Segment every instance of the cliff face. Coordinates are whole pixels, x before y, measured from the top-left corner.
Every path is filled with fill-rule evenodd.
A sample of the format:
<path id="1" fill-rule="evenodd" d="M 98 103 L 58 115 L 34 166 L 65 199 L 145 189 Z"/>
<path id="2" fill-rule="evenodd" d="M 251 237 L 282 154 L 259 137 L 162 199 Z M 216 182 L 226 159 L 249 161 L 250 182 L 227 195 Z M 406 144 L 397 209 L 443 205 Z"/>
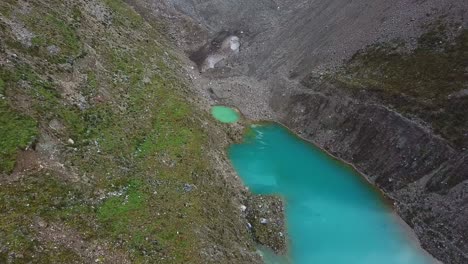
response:
<path id="1" fill-rule="evenodd" d="M 139 0 L 139 4 L 154 12 L 170 13 L 173 20 L 182 19 L 198 26 L 196 30 L 174 32 L 175 39 L 193 39 L 193 35 L 204 35 L 190 45 L 179 40 L 180 47 L 189 54 L 208 43 L 223 31 L 236 32 L 241 40 L 240 54 L 221 63 L 216 68 L 193 79 L 194 86 L 200 86 L 199 91 L 219 103 L 235 104 L 248 117 L 281 121 L 302 136 L 353 165 L 395 202 L 396 209 L 405 221 L 413 227 L 425 249 L 445 263 L 466 263 L 468 259 L 468 225 L 465 220 L 468 216 L 468 152 L 467 87 L 468 65 L 466 36 L 468 7 L 466 1 L 353 1 L 208 1 L 174 0 L 159 1 Z"/>
<path id="2" fill-rule="evenodd" d="M 468 168 L 467 164 L 468 98 L 461 95 L 468 82 L 468 31 L 459 25 L 455 31 L 451 31 L 438 21 L 437 30 L 430 30 L 417 38 L 415 48 L 409 51 L 404 42 L 386 42 L 363 49 L 336 70 L 323 73 L 313 73 L 303 80 L 296 90 L 286 95 L 278 88 L 270 103 L 279 114 L 279 119 L 301 135 L 340 158 L 352 164 L 387 195 L 394 200 L 396 209 L 406 222 L 413 227 L 425 248 L 445 263 L 463 263 L 467 261 L 467 246 L 468 226 L 465 220 L 468 213 L 467 192 Z"/>

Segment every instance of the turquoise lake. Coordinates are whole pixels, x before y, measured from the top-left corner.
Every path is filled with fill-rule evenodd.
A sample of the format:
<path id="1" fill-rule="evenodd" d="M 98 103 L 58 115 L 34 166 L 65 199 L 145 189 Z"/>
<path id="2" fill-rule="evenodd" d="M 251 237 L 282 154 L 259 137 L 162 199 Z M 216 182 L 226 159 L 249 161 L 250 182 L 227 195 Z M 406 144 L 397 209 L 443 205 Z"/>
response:
<path id="1" fill-rule="evenodd" d="M 211 113 L 214 118 L 223 123 L 233 123 L 237 122 L 240 118 L 240 116 L 238 112 L 232 108 L 224 106 L 213 106 L 211 109 Z"/>
<path id="2" fill-rule="evenodd" d="M 246 185 L 255 194 L 277 194 L 283 196 L 286 203 L 286 218 L 289 241 L 288 263 L 301 264 L 419 264 L 434 263 L 417 245 L 410 237 L 379 193 L 375 190 L 353 169 L 334 159 L 316 147 L 291 134 L 287 129 L 277 125 L 270 124 L 266 125 L 254 125 L 246 135 L 242 143 L 232 145 L 229 149 L 229 156 L 234 167 Z M 270 255 L 266 260 L 267 264 L 284 262 L 283 258 L 276 258 Z"/>

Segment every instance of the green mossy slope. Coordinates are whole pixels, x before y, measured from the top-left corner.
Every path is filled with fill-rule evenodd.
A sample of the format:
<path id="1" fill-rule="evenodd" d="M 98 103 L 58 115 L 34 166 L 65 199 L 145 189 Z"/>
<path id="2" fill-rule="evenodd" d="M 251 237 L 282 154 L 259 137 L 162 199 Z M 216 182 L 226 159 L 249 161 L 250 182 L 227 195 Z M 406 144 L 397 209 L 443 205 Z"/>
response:
<path id="1" fill-rule="evenodd" d="M 9 0 L 0 2 L 0 89 L 0 145 L 2 149 L 0 167 L 0 263 L 73 263 L 94 262 L 117 263 L 206 263 L 210 253 L 204 255 L 205 247 L 217 246 L 223 248 L 218 260 L 224 262 L 242 263 L 253 249 L 247 231 L 239 226 L 239 214 L 232 204 L 232 193 L 223 178 L 212 167 L 209 154 L 212 150 L 210 129 L 214 126 L 208 114 L 201 111 L 188 100 L 193 97 L 181 75 L 177 61 L 170 52 L 164 37 L 121 0 L 72 1 L 44 0 L 28 2 Z M 9 175 L 26 147 L 37 153 L 17 175 Z M 242 244 L 242 250 L 236 246 Z"/>
<path id="2" fill-rule="evenodd" d="M 437 133 L 448 140 L 456 148 L 466 148 L 468 143 L 467 137 L 468 119 L 467 111 L 468 103 L 468 96 L 464 95 L 464 90 L 468 91 L 468 31 L 458 29 L 458 25 L 448 25 L 441 21 L 428 26 L 428 31 L 419 38 L 415 50 L 408 51 L 406 43 L 399 41 L 375 44 L 359 52 L 336 74 L 330 74 L 325 79 L 360 96 L 375 96 L 398 111 L 411 116 L 416 116 L 431 125 Z M 450 39 L 449 35 L 456 36 Z"/>

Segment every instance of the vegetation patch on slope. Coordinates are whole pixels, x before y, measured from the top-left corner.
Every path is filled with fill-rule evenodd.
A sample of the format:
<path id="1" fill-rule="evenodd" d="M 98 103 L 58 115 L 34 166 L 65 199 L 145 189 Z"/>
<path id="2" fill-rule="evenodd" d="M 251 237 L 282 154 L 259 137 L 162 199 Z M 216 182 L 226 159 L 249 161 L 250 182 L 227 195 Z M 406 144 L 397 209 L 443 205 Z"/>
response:
<path id="1" fill-rule="evenodd" d="M 216 260 L 240 263 L 252 249 L 247 230 L 235 226 L 239 215 L 232 203 L 232 196 L 223 178 L 216 173 L 208 159 L 211 150 L 209 126 L 214 126 L 208 115 L 187 100 L 191 95 L 179 73 L 179 65 L 167 47 L 163 36 L 121 0 L 69 1 L 45 0 L 29 2 L 8 0 L 0 2 L 0 95 L 0 145 L 2 149 L 0 168 L 0 263 L 72 263 L 95 262 L 120 263 L 205 263 L 216 255 Z M 9 173 L 19 164 L 17 159 L 27 147 L 37 154 L 25 164 L 29 166 L 14 177 Z M 242 243 L 246 252 L 242 253 L 235 243 Z"/>
<path id="2" fill-rule="evenodd" d="M 428 31 L 419 38 L 415 49 L 408 51 L 407 43 L 397 40 L 392 42 L 375 44 L 355 54 L 339 73 L 327 75 L 325 80 L 333 83 L 358 95 L 363 96 L 365 92 L 370 92 L 370 95 L 375 96 L 402 113 L 418 117 L 431 125 L 436 132 L 445 138 L 457 148 L 468 147 L 468 116 L 466 112 L 468 105 L 468 30 L 462 28 L 457 25 L 448 25 L 440 20 L 428 26 Z"/>
<path id="3" fill-rule="evenodd" d="M 13 170 L 18 150 L 27 147 L 34 139 L 37 133 L 36 127 L 36 123 L 33 119 L 23 115 L 15 111 L 11 110 L 3 95 L 5 83 L 0 78 L 0 140 L 0 172 L 10 172 Z"/>

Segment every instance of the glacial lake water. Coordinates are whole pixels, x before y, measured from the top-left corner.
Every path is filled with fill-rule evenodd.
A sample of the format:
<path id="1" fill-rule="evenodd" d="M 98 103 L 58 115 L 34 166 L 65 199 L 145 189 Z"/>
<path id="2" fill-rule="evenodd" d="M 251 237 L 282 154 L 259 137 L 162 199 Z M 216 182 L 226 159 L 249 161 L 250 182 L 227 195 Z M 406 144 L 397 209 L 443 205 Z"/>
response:
<path id="1" fill-rule="evenodd" d="M 278 194 L 284 198 L 289 245 L 288 256 L 276 257 L 269 252 L 265 258 L 267 264 L 279 263 L 310 264 L 421 264 L 434 263 L 409 235 L 380 194 L 374 189 L 356 172 L 352 168 L 333 158 L 316 147 L 290 133 L 287 129 L 278 124 L 253 125 L 240 144 L 234 144 L 229 149 L 229 156 L 234 167 L 244 182 L 254 194 Z"/>
<path id="2" fill-rule="evenodd" d="M 223 123 L 234 123 L 238 121 L 240 117 L 239 113 L 235 110 L 232 108 L 224 106 L 213 106 L 211 109 L 211 113 L 214 118 Z"/>

